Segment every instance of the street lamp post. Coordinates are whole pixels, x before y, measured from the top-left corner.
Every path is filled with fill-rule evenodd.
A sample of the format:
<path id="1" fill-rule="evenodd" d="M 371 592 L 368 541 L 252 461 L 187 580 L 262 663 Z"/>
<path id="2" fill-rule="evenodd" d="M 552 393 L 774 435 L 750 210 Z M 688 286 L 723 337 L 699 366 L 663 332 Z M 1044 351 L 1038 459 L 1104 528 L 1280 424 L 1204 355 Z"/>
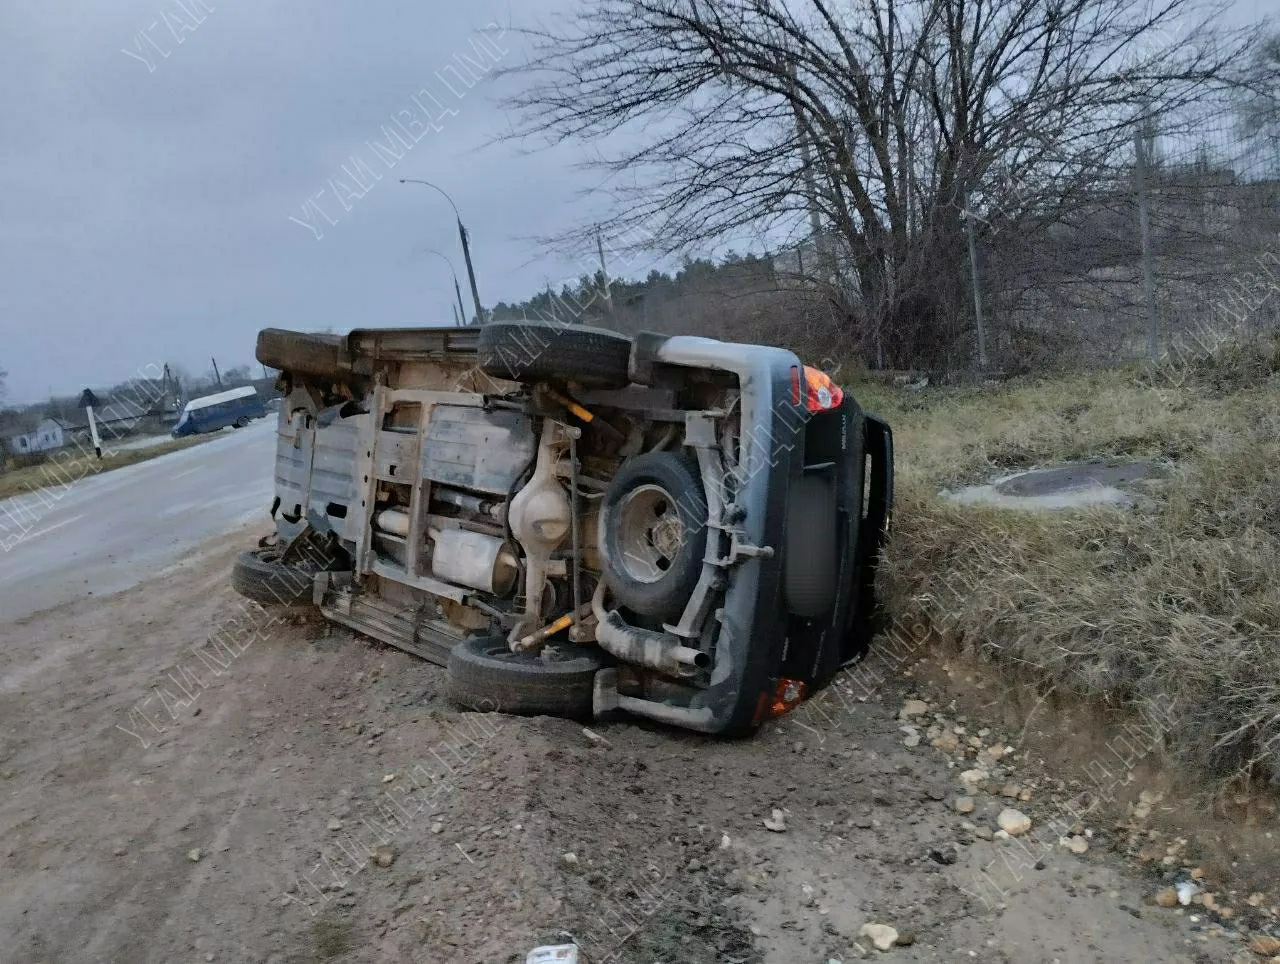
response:
<path id="1" fill-rule="evenodd" d="M 450 204 L 455 214 L 476 314 L 477 323 L 482 323 L 485 317 L 481 304 L 469 247 L 469 237 L 456 205 L 448 193 L 437 185 L 425 180 L 409 178 L 401 178 L 401 184 L 412 183 L 429 187 L 441 194 Z"/>
<path id="2" fill-rule="evenodd" d="M 456 273 L 450 260 L 447 256 L 435 249 L 427 248 L 423 252 L 440 257 L 448 265 L 453 282 L 457 299 L 456 312 L 459 325 L 465 325 L 465 310 Z"/>

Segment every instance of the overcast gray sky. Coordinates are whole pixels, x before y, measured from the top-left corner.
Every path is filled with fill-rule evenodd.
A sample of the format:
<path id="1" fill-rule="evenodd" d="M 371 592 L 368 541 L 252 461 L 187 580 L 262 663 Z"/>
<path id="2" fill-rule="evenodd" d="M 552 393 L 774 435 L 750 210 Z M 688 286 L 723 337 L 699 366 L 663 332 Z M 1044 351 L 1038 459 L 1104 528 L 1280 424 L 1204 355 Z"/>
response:
<path id="1" fill-rule="evenodd" d="M 520 156 L 512 146 L 483 147 L 505 124 L 489 83 L 469 84 L 518 54 L 514 38 L 500 31 L 514 14 L 501 2 L 407 4 L 381 0 L 320 4 L 298 0 L 118 0 L 112 3 L 54 1 L 0 6 L 0 90 L 0 328 L 0 367 L 9 370 L 8 402 L 23 402 L 122 380 L 151 362 L 174 361 L 202 373 L 215 354 L 221 367 L 252 362 L 254 335 L 263 325 L 308 328 L 450 322 L 449 268 L 420 249 L 439 247 L 464 271 L 448 203 L 425 188 L 399 185 L 399 176 L 436 180 L 454 196 L 471 233 L 483 301 L 524 297 L 543 284 L 578 273 L 574 265 L 519 240 L 567 226 L 587 211 L 574 197 L 582 177 L 568 169 L 568 151 Z M 540 0 L 515 7 L 521 19 L 563 5 L 563 0 Z"/>
<path id="2" fill-rule="evenodd" d="M 312 329 L 449 322 L 449 270 L 420 250 L 434 245 L 461 263 L 448 204 L 428 189 L 399 185 L 399 176 L 434 179 L 453 194 L 471 231 L 484 303 L 525 297 L 544 283 L 578 275 L 579 267 L 523 241 L 599 214 L 574 198 L 585 179 L 567 166 L 576 155 L 568 150 L 522 155 L 510 146 L 483 146 L 506 125 L 488 83 L 466 84 L 520 55 L 513 37 L 485 25 L 521 22 L 568 5 L 570 0 L 388 2 L 332 3 L 264 0 L 50 0 L 15 2 L 0 5 L 0 333 L 0 367 L 9 370 L 8 402 L 27 402 L 122 380 L 151 364 L 170 360 L 202 373 L 214 355 L 223 367 L 252 362 L 255 331 L 267 325 Z M 1235 11 L 1242 21 L 1275 12 L 1277 0 L 1240 0 Z M 645 274 L 649 265 L 633 265 L 627 275 Z"/>

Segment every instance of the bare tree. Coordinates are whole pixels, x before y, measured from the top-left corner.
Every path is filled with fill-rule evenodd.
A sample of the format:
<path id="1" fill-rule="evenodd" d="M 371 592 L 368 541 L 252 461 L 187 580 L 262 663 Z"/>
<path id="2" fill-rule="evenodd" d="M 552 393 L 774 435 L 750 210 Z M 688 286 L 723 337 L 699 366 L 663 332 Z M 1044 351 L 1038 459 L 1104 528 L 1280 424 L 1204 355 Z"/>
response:
<path id="1" fill-rule="evenodd" d="M 854 0 L 584 0 L 576 12 L 557 24 L 526 31 L 533 52 L 518 72 L 526 86 L 509 98 L 525 119 L 517 134 L 599 142 L 622 212 L 614 231 L 672 253 L 727 240 L 756 238 L 772 249 L 810 235 L 817 253 L 817 274 L 863 344 L 883 340 L 888 365 L 938 364 L 967 331 L 971 317 L 963 217 L 968 210 L 979 218 L 979 232 L 1031 238 L 1063 215 L 1131 143 L 1135 118 L 1182 109 L 1213 89 L 1249 42 L 1243 34 L 1226 35 L 1213 25 L 1217 10 L 1201 10 L 1191 0 Z"/>
<path id="2" fill-rule="evenodd" d="M 1272 141 L 1280 140 L 1280 31 L 1267 36 L 1261 41 L 1247 70 L 1243 83 L 1244 92 L 1241 116 L 1245 136 L 1259 136 Z"/>

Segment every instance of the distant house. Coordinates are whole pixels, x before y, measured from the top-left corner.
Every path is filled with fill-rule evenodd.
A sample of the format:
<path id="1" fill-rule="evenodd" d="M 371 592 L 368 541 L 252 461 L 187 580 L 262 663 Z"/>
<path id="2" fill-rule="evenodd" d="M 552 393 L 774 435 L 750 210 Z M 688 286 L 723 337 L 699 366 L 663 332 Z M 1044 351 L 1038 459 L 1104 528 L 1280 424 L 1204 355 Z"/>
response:
<path id="1" fill-rule="evenodd" d="M 4 438 L 4 443 L 7 450 L 14 454 L 27 454 L 54 450 L 62 447 L 67 443 L 63 424 L 55 418 L 44 418 L 33 428 L 28 431 L 18 430 L 11 431 Z"/>
<path id="2" fill-rule="evenodd" d="M 103 403 L 94 409 L 94 415 L 100 434 L 110 437 L 115 437 L 126 434 L 139 426 L 142 421 L 152 414 L 152 406 L 125 399 L 114 399 Z M 89 430 L 87 412 L 83 409 L 77 409 L 73 419 L 63 426 L 82 439 L 88 437 Z"/>

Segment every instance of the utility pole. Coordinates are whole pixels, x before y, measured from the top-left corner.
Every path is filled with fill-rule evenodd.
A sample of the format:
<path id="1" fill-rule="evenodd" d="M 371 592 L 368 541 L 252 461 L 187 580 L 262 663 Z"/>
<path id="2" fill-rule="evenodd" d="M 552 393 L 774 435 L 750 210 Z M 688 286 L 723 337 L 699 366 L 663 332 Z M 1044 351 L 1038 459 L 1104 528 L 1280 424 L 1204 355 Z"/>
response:
<path id="1" fill-rule="evenodd" d="M 482 308 L 470 251 L 468 233 L 459 216 L 457 223 L 472 295 L 476 314 L 476 324 L 483 324 L 485 320 L 484 310 Z"/>
<path id="2" fill-rule="evenodd" d="M 793 105 L 793 113 L 797 138 L 800 149 L 802 164 L 802 172 L 817 270 L 821 273 L 829 267 L 825 262 L 821 232 L 822 228 L 816 179 L 814 175 L 814 162 L 810 144 L 799 109 Z M 792 88 L 796 86 L 796 69 L 794 63 L 788 63 L 787 68 Z M 798 260 L 802 267 L 804 259 L 800 253 Z M 832 280 L 828 276 L 824 281 Z"/>
<path id="3" fill-rule="evenodd" d="M 1148 324 L 1148 351 L 1151 361 L 1159 361 L 1159 326 L 1155 290 L 1152 242 L 1147 190 L 1148 168 L 1147 139 L 1151 132 L 1150 120 L 1145 117 L 1135 130 L 1135 187 L 1138 209 L 1143 269 L 1143 291 Z"/>
<path id="4" fill-rule="evenodd" d="M 454 309 L 457 317 L 459 326 L 466 326 L 465 308 L 463 304 L 462 297 L 456 273 L 453 278 L 457 303 Z"/>
<path id="5" fill-rule="evenodd" d="M 610 283 L 602 241 L 601 229 L 597 225 L 596 236 L 603 290 L 603 294 L 606 310 L 609 315 L 613 315 L 613 305 L 612 301 Z"/>
<path id="6" fill-rule="evenodd" d="M 222 389 L 223 387 L 219 371 L 216 362 L 216 358 L 211 358 L 215 379 L 219 389 Z"/>
<path id="7" fill-rule="evenodd" d="M 977 257 L 976 241 L 973 225 L 974 215 L 969 209 L 967 196 L 966 194 L 965 207 L 962 213 L 966 231 L 971 272 L 971 281 L 974 302 L 979 369 L 986 370 L 988 362 L 986 348 L 984 317 Z"/>

